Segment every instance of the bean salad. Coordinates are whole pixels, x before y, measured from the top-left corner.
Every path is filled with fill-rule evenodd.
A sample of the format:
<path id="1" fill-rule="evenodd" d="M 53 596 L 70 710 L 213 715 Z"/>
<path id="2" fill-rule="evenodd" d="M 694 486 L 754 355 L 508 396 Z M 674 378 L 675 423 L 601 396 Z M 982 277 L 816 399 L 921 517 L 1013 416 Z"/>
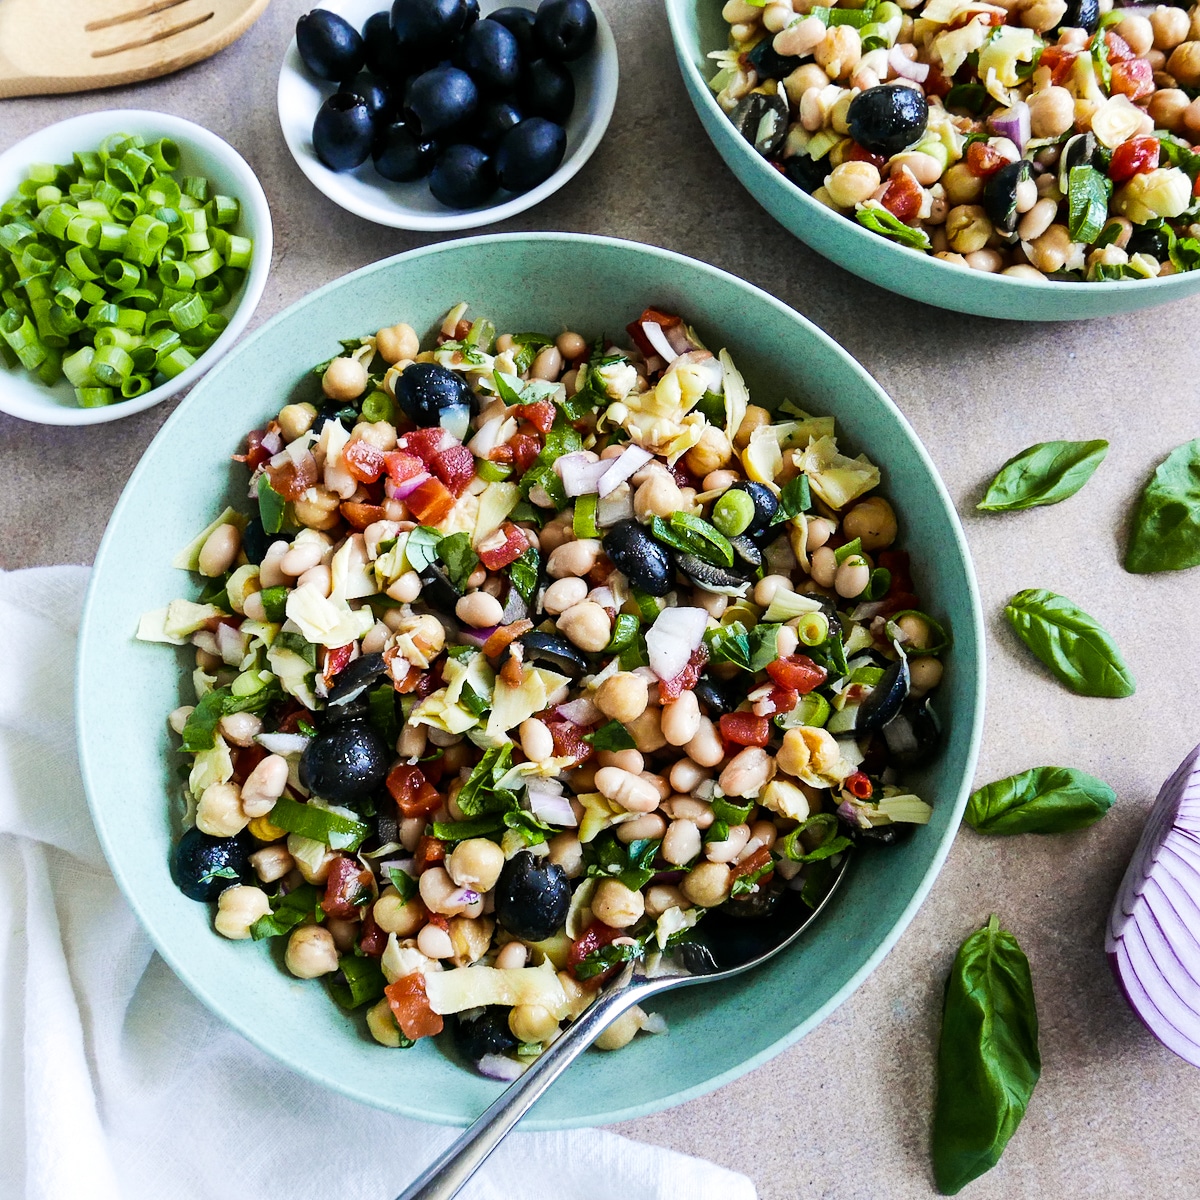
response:
<path id="1" fill-rule="evenodd" d="M 460 1053 L 485 1074 L 513 1079 L 630 959 L 661 970 L 709 910 L 756 918 L 793 893 L 815 908 L 848 857 L 894 842 L 928 821 L 932 810 L 903 780 L 937 753 L 941 733 L 929 699 L 941 681 L 949 633 L 921 604 L 879 467 L 840 448 L 834 421 L 778 396 L 759 406 L 726 349 L 714 354 L 680 315 L 646 308 L 622 336 L 502 332 L 462 304 L 425 341 L 404 322 L 347 342 L 271 420 L 250 432 L 237 459 L 248 501 L 219 515 L 174 561 L 203 580 L 202 593 L 143 616 L 138 637 L 190 648 L 195 699 L 169 716 L 188 761 L 183 828 L 170 868 L 186 896 L 215 904 L 215 931 L 230 939 L 284 938 L 286 969 L 300 979 L 320 979 L 383 1047 L 406 1047 L 452 1023 Z M 600 1048 L 619 1049 L 640 1031 L 665 1032 L 662 1017 L 634 1008 L 600 1037 Z"/>
<path id="2" fill-rule="evenodd" d="M 719 103 L 745 137 L 792 182 L 826 206 L 881 236 L 959 266 L 1021 278 L 1098 282 L 1158 278 L 1200 267 L 1200 6 L 1115 5 L 1107 0 L 852 0 L 826 7 L 806 0 L 728 1 L 721 10 L 729 28 L 729 48 L 711 55 L 719 67 L 710 82 Z"/>

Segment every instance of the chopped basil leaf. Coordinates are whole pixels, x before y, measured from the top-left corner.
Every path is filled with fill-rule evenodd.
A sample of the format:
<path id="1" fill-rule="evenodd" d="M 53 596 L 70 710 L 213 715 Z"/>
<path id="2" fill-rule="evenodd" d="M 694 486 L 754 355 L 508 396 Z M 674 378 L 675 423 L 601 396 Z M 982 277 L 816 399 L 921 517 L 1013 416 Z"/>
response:
<path id="1" fill-rule="evenodd" d="M 265 472 L 258 477 L 257 492 L 260 520 L 265 532 L 271 534 L 280 532 L 283 526 L 285 513 L 286 501 L 273 487 Z"/>
<path id="2" fill-rule="evenodd" d="M 345 1010 L 350 1010 L 383 998 L 386 981 L 379 963 L 374 957 L 356 957 L 348 955 L 341 958 L 338 972 L 330 977 L 329 990 L 336 1003 Z"/>
<path id="3" fill-rule="evenodd" d="M 869 204 L 857 209 L 855 213 L 856 220 L 868 229 L 904 246 L 920 250 L 929 250 L 931 246 L 930 240 L 924 231 L 907 225 L 888 210 L 877 204 Z"/>
<path id="4" fill-rule="evenodd" d="M 300 733 L 307 737 L 315 737 L 317 733 L 316 728 L 302 719 L 297 719 L 297 728 Z"/>
<path id="5" fill-rule="evenodd" d="M 602 974 L 613 967 L 641 958 L 646 944 L 640 939 L 634 939 L 633 944 L 626 943 L 618 944 L 609 943 L 587 954 L 574 968 L 575 977 L 582 982 Z"/>
<path id="6" fill-rule="evenodd" d="M 476 693 L 469 684 L 464 683 L 459 698 L 459 705 L 472 715 L 477 717 L 481 716 L 489 710 L 490 702 Z"/>
<path id="7" fill-rule="evenodd" d="M 238 871 L 228 865 L 219 867 L 206 872 L 199 877 L 199 884 L 208 884 L 219 878 L 236 880 L 240 878 Z"/>
<path id="8" fill-rule="evenodd" d="M 788 482 L 783 488 L 779 497 L 777 510 L 770 525 L 780 524 L 811 508 L 811 493 L 807 474 L 801 473 Z"/>
<path id="9" fill-rule="evenodd" d="M 618 653 L 626 649 L 634 643 L 640 628 L 640 620 L 632 614 L 622 613 L 617 616 L 612 635 L 603 653 Z"/>
<path id="10" fill-rule="evenodd" d="M 284 584 L 262 589 L 259 593 L 267 620 L 273 623 L 282 624 L 286 618 L 286 603 L 289 590 Z"/>
<path id="11" fill-rule="evenodd" d="M 387 746 L 394 747 L 399 734 L 399 723 L 396 712 L 396 691 L 390 682 L 386 682 L 369 691 L 367 698 L 369 722 Z"/>
<path id="12" fill-rule="evenodd" d="M 972 116 L 981 116 L 989 102 L 988 92 L 982 84 L 974 83 L 956 84 L 947 94 L 943 103 L 947 110 L 960 110 Z"/>
<path id="13" fill-rule="evenodd" d="M 537 588 L 540 564 L 539 552 L 531 546 L 517 558 L 509 567 L 509 577 L 513 585 L 527 604 L 531 604 Z"/>
<path id="14" fill-rule="evenodd" d="M 780 624 L 768 623 L 759 623 L 748 633 L 748 640 L 750 659 L 748 669 L 756 673 L 765 669 L 769 663 L 775 661 L 779 656 L 777 645 Z"/>
<path id="15" fill-rule="evenodd" d="M 435 529 L 423 525 L 410 532 L 405 547 L 405 556 L 413 570 L 419 573 L 435 562 L 438 556 L 438 544 L 443 540 L 443 535 Z"/>
<path id="16" fill-rule="evenodd" d="M 544 347 L 553 344 L 553 340 L 539 333 L 521 333 L 512 336 L 513 344 L 519 348 L 513 356 L 515 365 L 518 373 L 523 373 L 529 369 L 539 350 Z"/>
<path id="17" fill-rule="evenodd" d="M 655 873 L 653 864 L 661 844 L 661 839 L 638 839 L 626 845 L 620 842 L 611 831 L 607 831 L 584 847 L 584 860 L 587 865 L 586 875 L 601 878 L 616 878 L 630 890 L 639 891 Z"/>
<path id="18" fill-rule="evenodd" d="M 1092 244 L 1107 222 L 1109 201 L 1112 188 L 1111 181 L 1092 166 L 1081 164 L 1070 169 L 1068 180 L 1069 231 L 1072 241 Z"/>
<path id="19" fill-rule="evenodd" d="M 301 803 L 285 795 L 277 801 L 270 814 L 271 823 L 284 830 L 324 843 L 334 849 L 356 850 L 371 832 L 369 825 L 356 820 L 311 804 Z"/>
<path id="20" fill-rule="evenodd" d="M 887 594 L 891 586 L 891 573 L 885 568 L 877 567 L 871 571 L 867 587 L 858 599 L 862 601 L 870 602 L 881 599 Z"/>
<path id="21" fill-rule="evenodd" d="M 490 813 L 462 821 L 443 823 L 434 823 L 430 826 L 433 836 L 439 840 L 447 842 L 457 842 L 483 836 L 500 831 L 505 825 L 504 817 L 499 813 Z"/>
<path id="22" fill-rule="evenodd" d="M 731 887 L 731 897 L 737 897 L 749 895 L 755 891 L 760 880 L 775 871 L 775 863 L 773 859 L 769 859 L 755 870 L 739 876 L 734 881 Z"/>
<path id="23" fill-rule="evenodd" d="M 440 539 L 436 546 L 437 555 L 446 566 L 451 583 L 461 592 L 466 589 L 468 579 L 479 563 L 479 559 L 471 544 L 471 535 L 466 532 L 458 532 Z"/>
<path id="24" fill-rule="evenodd" d="M 325 915 L 320 903 L 323 891 L 310 884 L 305 884 L 288 893 L 270 898 L 272 913 L 259 918 L 250 925 L 250 934 L 254 940 L 283 935 L 307 920 L 314 919 L 319 922 L 324 920 Z"/>
<path id="25" fill-rule="evenodd" d="M 639 667 L 648 665 L 648 654 L 644 636 L 639 628 L 633 640 L 620 652 L 618 665 L 622 671 L 633 671 Z"/>
<path id="26" fill-rule="evenodd" d="M 584 735 L 583 740 L 591 745 L 598 751 L 618 751 L 636 748 L 634 739 L 626 727 L 618 721 L 612 720 L 590 733 Z"/>
<path id="27" fill-rule="evenodd" d="M 417 881 L 408 873 L 397 867 L 389 867 L 387 870 L 390 881 L 399 894 L 402 901 L 406 903 L 416 895 L 418 890 Z"/>
<path id="28" fill-rule="evenodd" d="M 657 516 L 651 517 L 650 532 L 660 542 L 686 553 L 692 553 L 712 564 L 731 568 L 734 560 L 733 548 L 726 537 L 707 521 L 688 513 L 676 512 L 667 520 Z"/>
<path id="29" fill-rule="evenodd" d="M 276 638 L 273 644 L 275 648 L 291 650 L 299 656 L 315 670 L 317 663 L 318 645 L 309 642 L 300 633 L 286 632 L 281 632 Z"/>
<path id="30" fill-rule="evenodd" d="M 245 696 L 235 696 L 229 687 L 212 689 L 201 698 L 189 716 L 182 734 L 182 749 L 192 753 L 213 748 L 215 744 L 216 730 L 220 720 L 224 715 L 244 711 L 261 714 L 283 694 L 277 680 L 273 678 L 270 682 Z"/>
<path id="31" fill-rule="evenodd" d="M 496 791 L 496 784 L 511 767 L 512 745 L 507 743 L 502 746 L 487 749 L 458 794 L 457 805 L 465 816 L 472 817 L 516 807 L 516 799 L 510 791 Z"/>
<path id="32" fill-rule="evenodd" d="M 745 670 L 751 670 L 751 652 L 749 636 L 744 625 L 740 622 L 733 622 L 715 630 L 705 631 L 704 638 L 711 663 L 729 662 Z"/>
<path id="33" fill-rule="evenodd" d="M 508 828 L 518 831 L 524 839 L 527 845 L 537 845 L 545 842 L 548 834 L 556 832 L 551 826 L 541 821 L 531 813 L 520 809 L 516 809 L 503 813 L 503 824 Z"/>

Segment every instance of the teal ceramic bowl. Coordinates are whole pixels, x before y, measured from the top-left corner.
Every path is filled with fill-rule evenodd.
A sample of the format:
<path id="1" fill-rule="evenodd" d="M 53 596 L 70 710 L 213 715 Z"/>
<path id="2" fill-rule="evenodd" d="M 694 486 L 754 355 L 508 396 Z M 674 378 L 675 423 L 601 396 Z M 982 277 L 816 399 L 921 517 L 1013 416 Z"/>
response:
<path id="1" fill-rule="evenodd" d="M 99 551 L 81 628 L 77 705 L 81 765 L 94 820 L 115 876 L 164 958 L 202 1001 L 258 1046 L 303 1075 L 369 1104 L 434 1122 L 460 1125 L 477 1116 L 502 1086 L 460 1066 L 447 1039 L 425 1040 L 406 1053 L 382 1049 L 337 1009 L 322 986 L 291 978 L 268 943 L 230 942 L 213 933 L 209 907 L 186 899 L 170 882 L 168 857 L 177 826 L 178 756 L 165 717 L 184 697 L 185 653 L 133 640 L 140 613 L 196 591 L 192 578 L 170 566 L 171 558 L 227 503 L 245 505 L 244 473 L 229 463 L 248 431 L 275 413 L 313 364 L 338 350 L 338 342 L 405 319 L 426 335 L 459 300 L 506 328 L 618 332 L 648 304 L 687 314 L 709 346 L 727 346 L 759 401 L 786 396 L 837 417 L 844 445 L 866 452 L 884 469 L 885 487 L 908 528 L 922 530 L 922 541 L 910 545 L 919 592 L 954 631 L 955 645 L 940 695 L 948 733 L 943 754 L 913 782 L 935 807 L 932 823 L 894 850 L 862 854 L 822 915 L 800 942 L 767 967 L 724 985 L 691 988 L 662 999 L 670 1035 L 640 1038 L 618 1054 L 589 1053 L 557 1082 L 524 1125 L 543 1129 L 609 1122 L 644 1114 L 701 1094 L 764 1062 L 810 1030 L 850 995 L 887 953 L 924 899 L 955 835 L 971 781 L 982 719 L 984 667 L 982 622 L 969 555 L 951 502 L 909 424 L 874 381 L 830 338 L 776 299 L 732 276 L 679 255 L 628 242 L 568 234 L 517 234 L 467 239 L 402 254 L 332 282 L 273 319 L 216 366 L 172 414 L 142 459 L 121 498 Z"/>
<path id="2" fill-rule="evenodd" d="M 666 0 L 668 19 L 684 84 L 705 129 L 724 161 L 751 195 L 783 226 L 827 259 L 870 282 L 925 303 L 961 312 L 1006 319 L 1048 321 L 1101 317 L 1150 307 L 1196 294 L 1200 289 L 1200 270 L 1159 279 L 1095 284 L 1025 280 L 964 269 L 886 240 L 827 208 L 787 180 L 737 132 L 706 83 L 716 71 L 708 53 L 728 48 L 728 25 L 721 16 L 722 0 Z"/>

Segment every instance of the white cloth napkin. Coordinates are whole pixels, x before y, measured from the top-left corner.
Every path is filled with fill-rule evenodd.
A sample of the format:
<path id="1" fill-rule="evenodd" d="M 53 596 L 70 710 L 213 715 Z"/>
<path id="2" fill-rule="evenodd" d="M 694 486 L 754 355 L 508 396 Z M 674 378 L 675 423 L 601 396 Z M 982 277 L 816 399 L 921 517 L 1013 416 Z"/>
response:
<path id="1" fill-rule="evenodd" d="M 179 983 L 151 947 L 108 871 L 86 808 L 74 747 L 72 680 L 76 633 L 88 568 L 63 566 L 0 573 L 0 1041 L 0 1195 L 7 1200 L 245 1200 L 391 1200 L 456 1133 L 367 1108 L 293 1075 L 219 1022 Z M 511 1135 L 461 1194 L 470 1200 L 756 1200 L 750 1180 L 706 1162 L 595 1130 Z"/>

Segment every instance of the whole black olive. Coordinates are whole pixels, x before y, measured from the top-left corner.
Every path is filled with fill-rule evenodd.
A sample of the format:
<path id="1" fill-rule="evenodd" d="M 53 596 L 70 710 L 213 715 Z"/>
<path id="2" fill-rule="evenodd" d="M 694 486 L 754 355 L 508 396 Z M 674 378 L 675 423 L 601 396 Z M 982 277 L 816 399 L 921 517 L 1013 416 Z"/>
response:
<path id="1" fill-rule="evenodd" d="M 1096 31 L 1100 16 L 1100 10 L 1098 0 L 1067 0 L 1066 12 L 1056 28 L 1055 32 L 1065 28 L 1081 28 L 1090 34 Z"/>
<path id="2" fill-rule="evenodd" d="M 534 10 L 518 7 L 505 7 L 489 14 L 488 19 L 502 24 L 512 32 L 518 41 L 520 52 L 524 60 L 529 61 L 536 57 L 538 53 L 534 37 L 535 15 Z"/>
<path id="3" fill-rule="evenodd" d="M 804 60 L 797 56 L 781 56 L 773 47 L 773 38 L 768 36 L 759 41 L 745 56 L 760 78 L 784 79 L 800 66 Z"/>
<path id="4" fill-rule="evenodd" d="M 474 25 L 462 38 L 458 62 L 470 75 L 482 91 L 502 96 L 514 89 L 520 76 L 521 58 L 517 38 L 506 26 L 486 18 Z"/>
<path id="5" fill-rule="evenodd" d="M 260 564 L 272 539 L 266 533 L 260 518 L 256 516 L 250 519 L 242 535 L 242 548 L 249 562 L 255 564 Z"/>
<path id="6" fill-rule="evenodd" d="M 187 830 L 174 849 L 171 861 L 172 878 L 184 895 L 193 900 L 208 901 L 215 899 L 225 888 L 250 881 L 254 874 L 247 858 L 255 847 L 253 840 L 246 832 L 227 838 L 210 836 L 194 826 Z"/>
<path id="7" fill-rule="evenodd" d="M 480 18 L 480 11 L 479 0 L 466 0 L 466 15 L 462 31 L 464 33 L 472 27 Z"/>
<path id="8" fill-rule="evenodd" d="M 487 1007 L 473 1017 L 456 1016 L 453 1033 L 455 1044 L 464 1057 L 474 1063 L 487 1055 L 510 1053 L 517 1048 L 518 1042 L 509 1027 L 508 1021 L 510 1009 L 497 1005 Z"/>
<path id="9" fill-rule="evenodd" d="M 566 147 L 566 133 L 562 126 L 541 117 L 532 117 L 522 122 L 505 136 L 496 152 L 495 163 L 500 186 L 510 191 L 520 193 L 532 189 L 553 175 L 563 160 Z"/>
<path id="10" fill-rule="evenodd" d="M 337 82 L 352 77 L 362 68 L 365 57 L 364 42 L 358 31 L 342 17 L 327 10 L 317 8 L 300 17 L 296 26 L 297 49 L 307 69 L 319 78 Z"/>
<path id="11" fill-rule="evenodd" d="M 395 80 L 405 72 L 405 60 L 391 26 L 390 15 L 386 9 L 368 17 L 361 30 L 365 51 L 365 65 L 373 73 L 383 78 Z"/>
<path id="12" fill-rule="evenodd" d="M 672 579 L 671 560 L 666 548 L 652 537 L 635 519 L 630 518 L 619 522 L 608 529 L 603 538 L 604 549 L 616 568 L 626 576 L 632 585 L 653 596 L 664 596 L 670 590 Z"/>
<path id="13" fill-rule="evenodd" d="M 372 154 L 375 168 L 384 178 L 398 182 L 410 182 L 424 177 L 431 170 L 436 154 L 436 146 L 433 141 L 419 137 L 414 130 L 403 121 L 396 121 L 383 127 L 375 138 Z"/>
<path id="14" fill-rule="evenodd" d="M 378 128 L 391 119 L 397 107 L 397 100 L 388 82 L 380 77 L 367 72 L 363 72 L 344 84 L 339 91 L 357 96 L 366 104 L 374 126 Z"/>
<path id="15" fill-rule="evenodd" d="M 403 50 L 435 51 L 447 47 L 465 27 L 468 19 L 468 6 L 465 0 L 394 0 L 391 10 L 391 25 L 398 44 Z"/>
<path id="16" fill-rule="evenodd" d="M 493 152 L 506 134 L 523 121 L 523 115 L 518 107 L 509 99 L 500 99 L 485 103 L 480 109 L 477 115 L 473 141 L 482 148 Z"/>
<path id="17" fill-rule="evenodd" d="M 587 52 L 595 42 L 597 27 L 594 11 L 587 0 L 542 0 L 537 11 L 534 28 L 535 38 L 542 53 L 560 62 L 573 61 Z"/>
<path id="18" fill-rule="evenodd" d="M 430 176 L 430 191 L 439 202 L 451 208 L 466 209 L 482 205 L 496 190 L 495 168 L 491 156 L 481 148 L 462 143 L 448 146 L 437 160 Z"/>
<path id="19" fill-rule="evenodd" d="M 437 427 L 442 409 L 469 402 L 471 394 L 469 386 L 461 374 L 435 363 L 415 363 L 396 378 L 395 397 L 403 412 L 420 428 Z"/>
<path id="20" fill-rule="evenodd" d="M 556 932 L 565 922 L 571 899 L 571 888 L 565 873 L 561 867 L 523 851 L 505 863 L 495 888 L 495 913 L 501 926 L 516 937 L 530 941 L 541 941 Z"/>
<path id="21" fill-rule="evenodd" d="M 1017 209 L 1017 189 L 1019 184 L 1032 178 L 1032 163 L 1023 159 L 1005 165 L 994 172 L 988 180 L 984 190 L 984 208 L 998 233 L 1015 243 L 1017 225 L 1021 215 Z"/>
<path id="22" fill-rule="evenodd" d="M 307 786 L 317 797 L 335 804 L 351 805 L 367 797 L 382 784 L 388 772 L 391 751 L 368 721 L 350 720 L 321 731 L 310 741 L 301 758 L 301 775 Z"/>
<path id="23" fill-rule="evenodd" d="M 755 512 L 751 524 L 742 532 L 747 536 L 754 537 L 764 532 L 769 528 L 778 510 L 778 500 L 765 484 L 753 481 L 737 481 L 732 487 L 749 495 L 754 504 Z"/>
<path id="24" fill-rule="evenodd" d="M 831 172 L 832 168 L 828 154 L 817 160 L 808 155 L 795 154 L 782 161 L 783 173 L 786 178 L 804 191 L 810 194 L 823 186 L 826 178 Z"/>
<path id="25" fill-rule="evenodd" d="M 849 132 L 854 141 L 868 151 L 890 157 L 916 142 L 925 132 L 928 119 L 928 104 L 923 94 L 911 86 L 884 84 L 861 91 L 850 102 L 847 117 Z"/>
<path id="26" fill-rule="evenodd" d="M 778 94 L 770 95 L 753 91 L 740 101 L 730 116 L 732 123 L 747 141 L 751 143 L 760 155 L 770 158 L 780 147 L 786 138 L 789 121 L 789 112 L 786 100 Z"/>
<path id="27" fill-rule="evenodd" d="M 532 61 L 519 89 L 519 101 L 527 114 L 545 117 L 560 124 L 565 124 L 573 109 L 575 101 L 575 90 L 573 77 L 567 69 L 553 60 L 543 58 Z"/>
<path id="28" fill-rule="evenodd" d="M 338 92 L 328 98 L 319 110 L 313 126 L 313 148 L 321 162 L 334 171 L 352 170 L 362 164 L 370 154 L 373 137 L 373 125 L 369 109 L 361 98 L 350 93 Z"/>
<path id="29" fill-rule="evenodd" d="M 441 66 L 425 72 L 414 79 L 404 101 L 424 136 L 430 138 L 443 134 L 465 123 L 473 115 L 478 103 L 478 90 L 467 72 L 451 66 Z"/>

